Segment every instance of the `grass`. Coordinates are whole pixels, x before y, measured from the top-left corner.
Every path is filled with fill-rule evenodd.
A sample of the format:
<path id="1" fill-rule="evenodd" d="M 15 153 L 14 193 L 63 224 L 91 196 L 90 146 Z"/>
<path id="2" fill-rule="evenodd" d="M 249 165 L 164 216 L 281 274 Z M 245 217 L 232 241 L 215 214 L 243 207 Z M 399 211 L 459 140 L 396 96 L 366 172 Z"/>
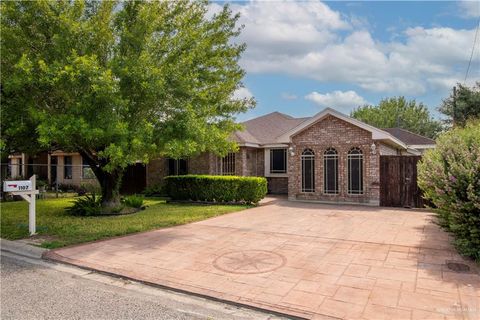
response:
<path id="1" fill-rule="evenodd" d="M 37 233 L 49 240 L 42 242 L 40 246 L 48 248 L 56 248 L 75 244 L 161 228 L 184 224 L 244 209 L 249 206 L 243 205 L 206 205 L 184 204 L 168 204 L 163 200 L 156 198 L 145 198 L 145 205 L 149 206 L 144 210 L 130 215 L 116 216 L 78 217 L 69 215 L 65 212 L 65 208 L 71 205 L 72 198 L 60 198 L 56 199 L 45 199 L 37 200 Z M 14 202 L 4 202 L 0 203 L 1 214 L 0 219 L 0 234 L 2 238 L 13 240 L 28 237 L 28 205 L 26 201 L 16 201 Z"/>

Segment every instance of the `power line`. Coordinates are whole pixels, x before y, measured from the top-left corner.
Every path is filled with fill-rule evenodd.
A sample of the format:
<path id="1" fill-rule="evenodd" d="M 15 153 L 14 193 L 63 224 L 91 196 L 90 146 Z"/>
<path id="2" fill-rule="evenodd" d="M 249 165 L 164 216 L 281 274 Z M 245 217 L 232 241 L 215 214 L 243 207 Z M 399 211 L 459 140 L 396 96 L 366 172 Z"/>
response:
<path id="1" fill-rule="evenodd" d="M 477 23 L 475 35 L 474 40 L 470 57 L 466 72 L 464 80 L 464 84 L 465 84 L 468 76 L 469 71 L 473 57 L 477 40 L 477 36 L 479 31 L 480 23 L 480 16 L 479 19 Z"/>

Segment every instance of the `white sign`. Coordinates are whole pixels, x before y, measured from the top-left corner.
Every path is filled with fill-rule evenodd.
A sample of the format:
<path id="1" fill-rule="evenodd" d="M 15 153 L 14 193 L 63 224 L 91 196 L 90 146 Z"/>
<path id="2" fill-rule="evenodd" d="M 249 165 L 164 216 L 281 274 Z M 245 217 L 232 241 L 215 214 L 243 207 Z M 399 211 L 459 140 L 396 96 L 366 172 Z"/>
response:
<path id="1" fill-rule="evenodd" d="M 32 189 L 32 182 L 29 180 L 23 180 L 21 181 L 4 181 L 4 192 L 8 192 L 25 191 L 31 191 Z"/>

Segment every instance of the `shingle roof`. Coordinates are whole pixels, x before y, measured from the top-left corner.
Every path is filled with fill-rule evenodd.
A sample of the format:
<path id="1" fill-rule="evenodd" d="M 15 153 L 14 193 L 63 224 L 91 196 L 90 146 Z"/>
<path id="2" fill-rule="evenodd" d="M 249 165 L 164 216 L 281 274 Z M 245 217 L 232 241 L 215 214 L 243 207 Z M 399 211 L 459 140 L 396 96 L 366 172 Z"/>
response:
<path id="1" fill-rule="evenodd" d="M 237 131 L 232 134 L 232 138 L 239 143 L 248 143 L 260 145 L 265 144 L 272 144 L 279 143 L 282 137 L 302 126 L 309 126 L 308 121 L 312 121 L 320 115 L 324 114 L 334 114 L 335 116 L 347 118 L 353 121 L 357 121 L 359 125 L 367 126 L 376 132 L 377 135 L 389 137 L 398 144 L 405 146 L 406 145 L 430 145 L 435 144 L 434 140 L 422 136 L 400 128 L 389 128 L 381 130 L 367 125 L 329 108 L 327 108 L 313 117 L 301 118 L 295 118 L 279 112 L 274 112 L 243 122 L 244 129 Z"/>
<path id="2" fill-rule="evenodd" d="M 244 130 L 235 132 L 233 137 L 237 142 L 263 144 L 273 143 L 277 137 L 297 126 L 308 118 L 294 118 L 288 115 L 278 112 L 274 112 L 269 114 L 262 116 L 243 122 Z"/>
<path id="3" fill-rule="evenodd" d="M 422 136 L 401 128 L 384 128 L 386 129 L 381 129 L 389 133 L 407 145 L 431 145 L 435 144 L 435 141 L 429 138 Z"/>

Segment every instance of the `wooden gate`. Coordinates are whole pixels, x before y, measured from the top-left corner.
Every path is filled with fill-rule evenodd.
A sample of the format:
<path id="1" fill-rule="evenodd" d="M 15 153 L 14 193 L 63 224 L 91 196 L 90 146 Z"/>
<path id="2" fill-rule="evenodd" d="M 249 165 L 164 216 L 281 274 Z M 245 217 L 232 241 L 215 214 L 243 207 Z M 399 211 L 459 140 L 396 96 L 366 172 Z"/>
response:
<path id="1" fill-rule="evenodd" d="M 131 165 L 126 168 L 122 181 L 120 189 L 121 194 L 128 194 L 141 193 L 145 189 L 146 185 L 146 166 L 138 163 L 138 164 Z"/>
<path id="2" fill-rule="evenodd" d="M 380 206 L 397 207 L 424 207 L 424 201 L 422 198 L 422 192 L 419 188 L 417 182 L 417 162 L 422 158 L 419 156 L 380 156 Z"/>

